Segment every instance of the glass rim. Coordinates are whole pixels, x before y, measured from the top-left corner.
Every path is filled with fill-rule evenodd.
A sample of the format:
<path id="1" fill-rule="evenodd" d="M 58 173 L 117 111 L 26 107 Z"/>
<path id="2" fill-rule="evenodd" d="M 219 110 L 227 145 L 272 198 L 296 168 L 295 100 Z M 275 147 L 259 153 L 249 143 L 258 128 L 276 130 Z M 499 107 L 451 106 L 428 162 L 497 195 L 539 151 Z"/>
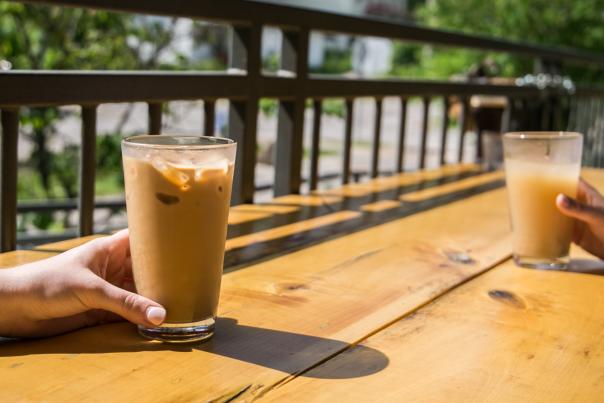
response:
<path id="1" fill-rule="evenodd" d="M 127 137 L 122 140 L 122 144 L 128 146 L 140 148 L 158 149 L 165 150 L 197 150 L 220 149 L 236 146 L 236 142 L 231 139 L 222 137 L 208 136 L 182 135 L 176 135 L 164 134 L 154 135 L 147 134 L 143 135 L 136 135 Z M 165 139 L 167 138 L 173 139 L 178 138 L 183 138 L 208 141 L 210 142 L 205 144 L 197 143 L 183 144 L 178 142 L 172 144 L 168 143 L 156 143 L 152 141 L 158 139 Z M 150 142 L 145 142 L 141 140 L 151 140 Z"/>
<path id="2" fill-rule="evenodd" d="M 509 132 L 504 134 L 503 137 L 507 139 L 534 140 L 564 140 L 579 139 L 583 138 L 583 134 L 578 132 L 564 131 L 518 131 L 514 132 Z"/>

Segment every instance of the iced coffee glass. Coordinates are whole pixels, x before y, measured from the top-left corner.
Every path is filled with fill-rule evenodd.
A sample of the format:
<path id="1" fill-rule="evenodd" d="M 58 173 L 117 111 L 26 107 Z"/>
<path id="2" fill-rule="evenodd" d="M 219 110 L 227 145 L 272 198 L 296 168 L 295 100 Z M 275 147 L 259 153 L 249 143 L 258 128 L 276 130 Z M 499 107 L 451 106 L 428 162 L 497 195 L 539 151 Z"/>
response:
<path id="1" fill-rule="evenodd" d="M 561 269 L 567 267 L 569 250 L 574 224 L 572 219 L 560 214 L 555 203 L 556 196 L 561 193 L 574 198 L 576 195 L 580 173 L 583 137 L 580 133 L 568 132 L 515 132 L 505 134 L 503 138 L 506 178 L 513 236 L 514 260 L 519 266 L 546 269 Z"/>
<path id="2" fill-rule="evenodd" d="M 139 327 L 139 333 L 147 338 L 170 342 L 185 342 L 202 340 L 212 337 L 217 309 L 221 280 L 236 147 L 232 140 L 214 137 L 154 135 L 142 135 L 123 139 L 122 147 L 127 209 L 134 280 L 138 293 L 162 304 L 167 312 L 165 323 L 159 327 Z"/>

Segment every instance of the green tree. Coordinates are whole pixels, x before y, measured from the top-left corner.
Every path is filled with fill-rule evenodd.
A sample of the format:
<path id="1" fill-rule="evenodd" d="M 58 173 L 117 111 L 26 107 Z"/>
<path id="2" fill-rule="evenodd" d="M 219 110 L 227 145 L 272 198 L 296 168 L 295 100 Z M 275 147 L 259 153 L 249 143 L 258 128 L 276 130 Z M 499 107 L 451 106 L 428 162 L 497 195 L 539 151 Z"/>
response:
<path id="1" fill-rule="evenodd" d="M 76 8 L 25 4 L 0 1 L 0 60 L 9 61 L 13 69 L 82 70 L 136 70 L 198 68 L 198 63 L 175 51 L 174 47 L 177 19 L 139 16 L 123 13 L 117 13 Z M 77 197 L 77 183 L 78 147 L 66 144 L 61 152 L 51 152 L 49 145 L 58 134 L 57 124 L 61 119 L 79 113 L 72 109 L 46 107 L 42 108 L 21 108 L 21 132 L 33 146 L 31 155 L 24 167 L 28 175 L 21 175 L 18 188 L 20 197 L 36 198 Z M 123 134 L 123 128 L 133 110 L 130 106 L 121 116 L 108 139 L 100 135 L 98 139 L 98 177 L 112 175 L 119 183 L 121 167 L 115 162 L 120 160 L 119 140 Z M 32 216 L 30 221 L 40 228 L 49 228 L 54 224 L 48 213 Z M 213 65 L 224 65 L 220 62 Z"/>
<path id="2" fill-rule="evenodd" d="M 0 59 L 8 60 L 14 69 L 45 69 L 54 70 L 77 69 L 146 69 L 162 67 L 160 57 L 173 41 L 175 18 L 167 24 L 154 20 L 139 19 L 127 14 L 59 7 L 0 2 Z M 72 161 L 78 150 L 66 149 L 63 155 L 52 155 L 48 148 L 48 142 L 56 133 L 56 122 L 70 113 L 56 108 L 27 108 L 22 111 L 21 118 L 22 131 L 34 145 L 30 164 L 39 175 L 41 184 L 47 197 L 74 197 L 78 177 L 68 171 L 74 171 L 74 165 L 62 162 Z M 59 195 L 54 192 L 52 184 L 53 176 L 64 194 Z"/>
<path id="3" fill-rule="evenodd" d="M 588 50 L 597 53 L 604 53 L 604 0 L 534 0 L 530 1 L 520 0 L 466 0 L 462 2 L 454 0 L 433 0 L 427 2 L 417 10 L 417 18 L 423 24 L 432 27 L 513 40 L 523 43 L 534 43 L 544 45 Z M 488 57 L 497 62 L 503 68 L 500 74 L 510 76 L 522 75 L 532 71 L 532 60 L 511 55 L 454 49 L 436 49 L 421 52 L 421 64 L 426 76 L 442 78 L 461 73 L 472 65 L 480 62 Z M 564 71 L 578 81 L 595 81 L 603 78 L 600 72 L 580 67 L 571 66 Z"/>

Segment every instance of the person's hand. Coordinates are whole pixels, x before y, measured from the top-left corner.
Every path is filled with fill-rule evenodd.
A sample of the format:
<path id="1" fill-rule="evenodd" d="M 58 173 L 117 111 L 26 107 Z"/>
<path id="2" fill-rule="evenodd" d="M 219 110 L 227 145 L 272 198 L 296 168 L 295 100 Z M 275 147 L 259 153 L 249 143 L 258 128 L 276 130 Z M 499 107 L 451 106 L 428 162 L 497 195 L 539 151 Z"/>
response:
<path id="1" fill-rule="evenodd" d="M 594 188 L 582 179 L 579 183 L 577 196 L 576 200 L 565 195 L 559 194 L 556 199 L 556 204 L 560 212 L 575 219 L 575 224 L 573 238 L 574 242 L 590 253 L 604 260 L 604 197 Z"/>
<path id="2" fill-rule="evenodd" d="M 124 318 L 136 324 L 151 326 L 160 325 L 165 318 L 166 312 L 162 305 L 134 293 L 134 286 L 132 277 L 128 230 L 123 230 L 111 236 L 96 239 L 66 252 L 48 259 L 9 269 L 0 269 L 0 337 L 37 337 L 57 334 L 83 327 L 115 321 Z"/>

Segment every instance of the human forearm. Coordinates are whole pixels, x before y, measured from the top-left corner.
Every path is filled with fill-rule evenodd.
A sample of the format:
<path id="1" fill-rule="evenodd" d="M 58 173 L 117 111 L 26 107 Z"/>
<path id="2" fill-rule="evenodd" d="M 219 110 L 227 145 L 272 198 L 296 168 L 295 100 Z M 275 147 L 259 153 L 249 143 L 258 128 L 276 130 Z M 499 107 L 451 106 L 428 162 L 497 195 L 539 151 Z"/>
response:
<path id="1" fill-rule="evenodd" d="M 19 272 L 20 268 L 12 268 L 10 269 L 0 269 L 0 336 L 9 337 L 14 337 L 21 333 L 18 329 L 23 327 L 24 323 L 31 323 L 34 321 L 28 308 L 32 302 L 32 297 L 31 293 L 34 283 L 29 281 L 29 292 L 26 286 L 31 277 L 28 269 Z"/>

